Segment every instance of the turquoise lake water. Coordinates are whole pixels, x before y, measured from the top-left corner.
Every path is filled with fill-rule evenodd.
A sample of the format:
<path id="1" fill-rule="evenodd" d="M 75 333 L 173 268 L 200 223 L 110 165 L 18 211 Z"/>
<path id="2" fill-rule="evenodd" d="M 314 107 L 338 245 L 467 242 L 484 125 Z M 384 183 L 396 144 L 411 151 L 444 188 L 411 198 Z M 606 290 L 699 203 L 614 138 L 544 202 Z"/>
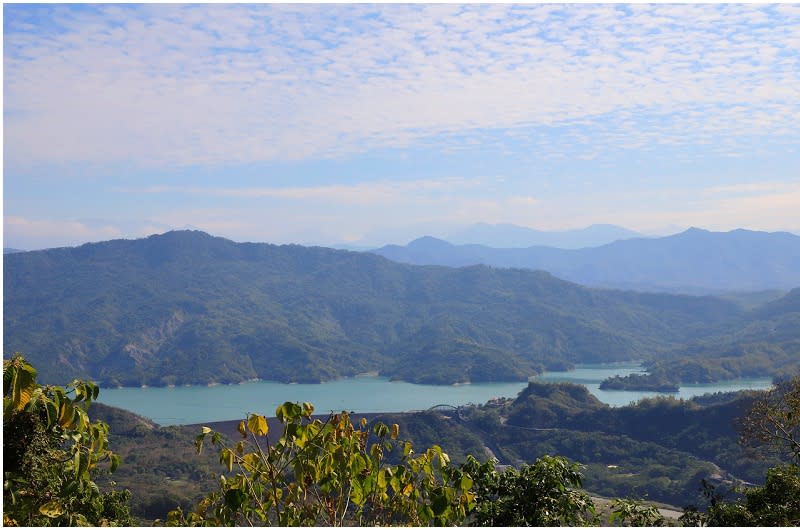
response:
<path id="1" fill-rule="evenodd" d="M 288 384 L 265 381 L 250 382 L 236 385 L 166 387 L 160 388 L 101 388 L 99 402 L 126 409 L 151 419 L 161 425 L 189 424 L 240 419 L 248 413 L 259 413 L 272 416 L 277 406 L 286 401 L 308 401 L 314 404 L 317 413 L 346 410 L 361 412 L 398 412 L 426 409 L 438 404 L 459 405 L 470 403 L 484 403 L 494 397 L 514 397 L 528 384 L 523 382 L 441 386 L 437 385 L 420 385 L 390 380 L 377 376 L 360 376 L 321 384 Z M 541 381 L 582 383 L 602 401 L 613 406 L 626 405 L 643 397 L 656 396 L 657 392 L 606 391 L 598 390 L 601 380 L 616 374 L 624 375 L 641 371 L 640 363 L 615 363 L 598 365 L 578 365 L 575 370 L 568 372 L 547 372 L 535 379 Z M 699 385 L 684 385 L 678 393 L 666 394 L 686 398 L 710 392 L 770 388 L 771 378 L 754 378 Z"/>
<path id="2" fill-rule="evenodd" d="M 626 375 L 645 372 L 639 363 L 616 363 L 600 365 L 577 365 L 575 370 L 568 372 L 545 372 L 535 380 L 554 382 L 569 382 L 582 384 L 601 401 L 612 406 L 622 406 L 634 403 L 643 398 L 664 395 L 687 399 L 708 393 L 734 391 L 747 389 L 754 390 L 762 390 L 772 387 L 772 379 L 768 377 L 748 378 L 736 379 L 714 383 L 692 384 L 685 384 L 681 386 L 678 392 L 669 393 L 616 390 L 602 390 L 598 387 L 603 380 L 614 375 Z"/>

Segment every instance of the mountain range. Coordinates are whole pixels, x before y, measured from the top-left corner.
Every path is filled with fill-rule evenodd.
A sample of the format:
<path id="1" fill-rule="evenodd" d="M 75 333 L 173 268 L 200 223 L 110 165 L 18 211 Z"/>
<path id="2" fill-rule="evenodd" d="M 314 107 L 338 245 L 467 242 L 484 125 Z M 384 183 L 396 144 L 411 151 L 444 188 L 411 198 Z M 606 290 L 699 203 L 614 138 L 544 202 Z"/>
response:
<path id="1" fill-rule="evenodd" d="M 524 248 L 534 246 L 545 246 L 566 249 L 578 249 L 598 246 L 620 240 L 643 237 L 642 234 L 615 225 L 603 224 L 597 224 L 581 229 L 558 231 L 544 231 L 511 224 L 497 224 L 477 223 L 452 232 L 444 239 L 455 244 L 475 244 L 503 248 Z"/>
<path id="2" fill-rule="evenodd" d="M 587 286 L 694 294 L 709 294 L 733 291 L 756 291 L 772 289 L 789 289 L 800 285 L 800 236 L 785 232 L 770 233 L 741 230 L 714 232 L 693 228 L 684 232 L 661 238 L 637 238 L 622 240 L 593 248 L 565 249 L 537 246 L 526 248 L 496 248 L 479 245 L 457 245 L 430 237 L 419 238 L 404 246 L 388 245 L 371 252 L 398 262 L 421 265 L 442 265 L 455 267 L 482 264 L 498 267 L 513 267 L 548 271 L 558 277 Z"/>
<path id="3" fill-rule="evenodd" d="M 238 243 L 194 231 L 178 231 L 136 240 L 123 240 L 4 255 L 4 356 L 19 350 L 38 367 L 43 382 L 59 382 L 72 377 L 89 377 L 111 386 L 228 383 L 256 378 L 288 382 L 317 382 L 373 371 L 391 378 L 428 383 L 524 380 L 545 368 L 568 368 L 572 363 L 664 358 L 714 337 L 728 337 L 749 329 L 748 344 L 773 344 L 747 372 L 763 375 L 797 358 L 800 342 L 792 315 L 799 316 L 793 296 L 750 310 L 729 299 L 594 289 L 561 280 L 545 272 L 516 269 L 497 269 L 482 265 L 459 268 L 399 264 L 374 254 L 292 245 Z M 702 359 L 709 363 L 726 352 L 705 348 Z M 780 328 L 782 334 L 773 340 L 773 328 Z"/>
<path id="4" fill-rule="evenodd" d="M 580 229 L 553 231 L 545 231 L 508 223 L 495 224 L 485 223 L 476 223 L 469 225 L 439 225 L 421 224 L 402 226 L 370 232 L 358 240 L 335 245 L 335 248 L 360 251 L 367 250 L 392 242 L 409 241 L 417 234 L 423 233 L 430 234 L 455 244 L 480 244 L 494 247 L 515 248 L 524 248 L 532 246 L 546 246 L 569 249 L 600 246 L 614 241 L 639 237 L 645 237 L 641 234 L 619 226 L 607 224 L 596 224 Z"/>

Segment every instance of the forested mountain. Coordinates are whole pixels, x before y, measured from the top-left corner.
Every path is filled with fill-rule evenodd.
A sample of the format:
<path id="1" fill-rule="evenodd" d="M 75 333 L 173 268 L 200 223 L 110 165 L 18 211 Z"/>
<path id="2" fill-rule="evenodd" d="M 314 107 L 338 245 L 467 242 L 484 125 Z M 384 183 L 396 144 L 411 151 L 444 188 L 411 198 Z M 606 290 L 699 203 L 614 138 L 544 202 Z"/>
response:
<path id="1" fill-rule="evenodd" d="M 599 247 L 567 250 L 547 247 L 513 248 L 493 248 L 480 245 L 455 245 L 428 236 L 418 239 L 405 246 L 390 245 L 371 251 L 398 262 L 422 265 L 468 266 L 477 264 L 545 270 L 560 278 L 589 286 L 694 294 L 708 294 L 729 291 L 757 291 L 769 289 L 790 289 L 800 285 L 800 236 L 784 232 L 767 233 L 742 230 L 721 233 L 692 228 L 682 233 L 666 237 L 649 239 L 639 238 L 618 241 Z"/>
<path id="2" fill-rule="evenodd" d="M 105 385 L 155 385 L 241 381 L 256 377 L 268 380 L 314 382 L 373 370 L 394 378 L 435 383 L 493 380 L 522 380 L 544 367 L 580 362 L 647 359 L 713 334 L 741 327 L 748 314 L 736 303 L 715 298 L 599 290 L 582 287 L 541 272 L 475 266 L 458 269 L 398 264 L 376 255 L 293 245 L 239 244 L 199 232 L 181 230 L 138 240 L 119 240 L 67 248 L 12 254 L 4 256 L 4 354 L 20 351 L 39 366 L 43 382 L 78 376 L 100 380 Z"/>
<path id="3" fill-rule="evenodd" d="M 748 313 L 747 318 L 742 320 L 741 324 L 723 333 L 712 333 L 707 337 L 690 341 L 686 346 L 678 348 L 662 358 L 652 360 L 648 365 L 649 372 L 664 380 L 690 382 L 706 382 L 744 376 L 792 376 L 800 372 L 800 289 L 794 289 L 786 295 Z"/>

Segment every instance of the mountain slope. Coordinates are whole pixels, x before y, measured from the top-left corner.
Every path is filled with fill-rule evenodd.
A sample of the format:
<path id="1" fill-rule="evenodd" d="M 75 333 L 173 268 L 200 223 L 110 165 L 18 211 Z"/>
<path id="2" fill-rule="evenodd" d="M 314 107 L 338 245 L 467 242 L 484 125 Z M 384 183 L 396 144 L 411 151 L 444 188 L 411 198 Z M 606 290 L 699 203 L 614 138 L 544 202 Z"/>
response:
<path id="1" fill-rule="evenodd" d="M 455 245 L 429 237 L 417 239 L 404 247 L 392 245 L 371 251 L 401 263 L 459 266 L 482 264 L 500 267 L 515 267 L 544 270 L 564 279 L 590 286 L 698 294 L 732 291 L 756 291 L 770 289 L 789 289 L 800 285 L 800 236 L 781 232 L 771 233 L 736 230 L 725 233 L 710 232 L 694 228 L 677 235 L 653 239 L 630 239 L 611 243 L 600 247 L 568 250 L 545 247 L 515 248 L 492 248 L 479 245 Z"/>
<path id="2" fill-rule="evenodd" d="M 108 384 L 139 385 L 235 382 L 257 377 L 277 381 L 317 382 L 369 371 L 413 381 L 448 383 L 476 380 L 522 380 L 544 366 L 645 358 L 724 328 L 743 314 L 735 303 L 715 299 L 587 289 L 536 271 L 490 269 L 484 265 L 457 269 L 399 265 L 376 255 L 294 245 L 239 244 L 199 232 L 183 231 L 136 240 L 124 240 L 8 255 L 4 259 L 4 354 L 20 350 L 39 367 L 43 381 L 61 381 L 66 377 L 90 377 Z"/>

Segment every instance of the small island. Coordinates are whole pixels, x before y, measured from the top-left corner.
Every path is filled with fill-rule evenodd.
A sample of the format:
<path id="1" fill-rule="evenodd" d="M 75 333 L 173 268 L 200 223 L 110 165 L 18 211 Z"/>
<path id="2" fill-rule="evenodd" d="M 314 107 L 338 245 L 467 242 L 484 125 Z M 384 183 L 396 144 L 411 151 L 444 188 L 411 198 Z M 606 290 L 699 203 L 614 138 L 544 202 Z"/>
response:
<path id="1" fill-rule="evenodd" d="M 679 392 L 679 383 L 668 379 L 662 375 L 644 374 L 633 373 L 623 377 L 618 375 L 608 378 L 601 382 L 599 388 L 602 390 L 618 390 L 641 391 L 672 392 Z"/>

